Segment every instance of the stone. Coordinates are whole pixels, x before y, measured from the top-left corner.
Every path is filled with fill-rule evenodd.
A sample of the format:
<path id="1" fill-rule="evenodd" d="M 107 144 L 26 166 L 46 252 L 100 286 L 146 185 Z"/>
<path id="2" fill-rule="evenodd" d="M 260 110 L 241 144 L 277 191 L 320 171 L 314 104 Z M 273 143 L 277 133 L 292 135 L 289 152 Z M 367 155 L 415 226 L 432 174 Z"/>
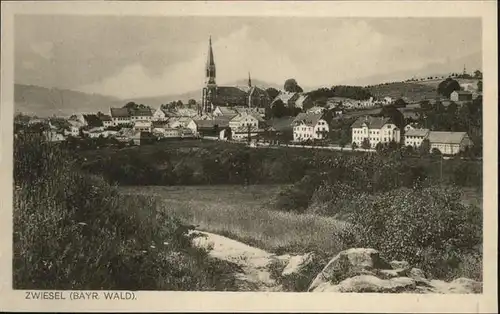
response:
<path id="1" fill-rule="evenodd" d="M 415 281 L 413 279 L 406 277 L 400 277 L 384 280 L 372 275 L 362 275 L 349 278 L 342 281 L 336 285 L 326 282 L 319 285 L 312 292 L 328 292 L 351 293 L 392 293 L 411 292 L 415 291 L 416 287 Z"/>
<path id="2" fill-rule="evenodd" d="M 430 287 L 431 285 L 432 287 L 431 281 L 428 280 L 425 274 L 421 269 L 417 268 L 413 268 L 408 272 L 408 276 L 416 281 L 417 285 Z"/>
<path id="3" fill-rule="evenodd" d="M 449 286 L 448 291 L 451 293 L 465 294 L 478 293 L 482 293 L 482 285 L 481 283 L 471 279 L 462 277 L 457 279 L 456 279 L 449 283 Z"/>
<path id="4" fill-rule="evenodd" d="M 301 275 L 305 271 L 311 268 L 312 264 L 314 263 L 315 257 L 314 253 L 307 253 L 303 255 L 294 256 L 289 259 L 288 263 L 282 272 L 282 276 L 284 277 L 296 275 Z"/>
<path id="5" fill-rule="evenodd" d="M 369 248 L 353 248 L 341 252 L 329 261 L 329 262 L 310 284 L 308 291 L 311 291 L 324 282 L 328 282 L 334 285 L 347 278 L 359 275 L 374 275 L 376 270 L 381 269 L 392 269 L 391 265 L 380 257 L 379 253 L 377 250 Z"/>
<path id="6" fill-rule="evenodd" d="M 393 260 L 395 261 L 391 261 L 390 264 L 393 269 L 410 269 L 410 266 L 408 262 L 406 261 L 401 261 Z"/>
<path id="7" fill-rule="evenodd" d="M 398 269 L 383 269 L 376 272 L 377 277 L 381 278 L 382 279 L 389 279 L 399 277 L 406 277 L 408 274 L 409 269 L 400 268 Z"/>

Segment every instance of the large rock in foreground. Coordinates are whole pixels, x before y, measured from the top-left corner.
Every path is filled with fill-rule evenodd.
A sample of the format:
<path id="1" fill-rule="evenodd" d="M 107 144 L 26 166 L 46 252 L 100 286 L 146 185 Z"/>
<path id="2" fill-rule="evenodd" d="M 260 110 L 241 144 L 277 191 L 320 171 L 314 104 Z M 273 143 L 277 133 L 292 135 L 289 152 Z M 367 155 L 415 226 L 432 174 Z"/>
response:
<path id="1" fill-rule="evenodd" d="M 466 278 L 459 278 L 449 282 L 438 280 L 430 280 L 421 269 L 413 268 L 405 261 L 393 261 L 389 263 L 382 259 L 378 251 L 367 248 L 356 248 L 343 251 L 333 258 L 316 277 L 310 285 L 308 291 L 313 292 L 325 292 L 366 293 L 370 292 L 377 293 L 454 293 L 462 294 L 481 293 L 482 289 L 482 283 Z"/>
<path id="2" fill-rule="evenodd" d="M 337 284 L 343 280 L 352 277 L 360 275 L 375 275 L 374 270 L 383 269 L 391 269 L 391 265 L 382 259 L 378 251 L 370 248 L 353 248 L 341 252 L 330 261 L 319 274 L 318 274 L 309 287 L 308 291 L 314 291 L 319 286 L 325 283 L 333 284 Z"/>

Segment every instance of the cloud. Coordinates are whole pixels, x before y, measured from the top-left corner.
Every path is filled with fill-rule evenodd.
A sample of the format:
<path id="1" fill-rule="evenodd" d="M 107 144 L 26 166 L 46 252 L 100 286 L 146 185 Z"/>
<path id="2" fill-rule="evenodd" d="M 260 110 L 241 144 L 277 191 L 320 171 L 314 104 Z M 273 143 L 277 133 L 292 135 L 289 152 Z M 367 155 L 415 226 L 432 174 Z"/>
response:
<path id="1" fill-rule="evenodd" d="M 201 89 L 204 83 L 204 71 L 208 49 L 208 37 L 205 42 L 201 42 L 194 48 L 199 52 L 195 58 L 185 61 L 177 62 L 162 69 L 161 73 L 153 76 L 149 75 L 147 70 L 139 63 L 127 66 L 120 72 L 101 81 L 79 88 L 83 91 L 92 91 L 127 98 L 181 93 Z M 282 51 L 278 51 L 265 41 L 251 39 L 248 35 L 249 28 L 244 26 L 223 38 L 213 37 L 213 44 L 217 73 L 217 83 L 221 85 L 230 83 L 246 77 L 248 72 L 255 78 L 264 78 L 272 82 L 283 82 L 286 78 L 295 76 L 299 74 L 295 65 Z"/>

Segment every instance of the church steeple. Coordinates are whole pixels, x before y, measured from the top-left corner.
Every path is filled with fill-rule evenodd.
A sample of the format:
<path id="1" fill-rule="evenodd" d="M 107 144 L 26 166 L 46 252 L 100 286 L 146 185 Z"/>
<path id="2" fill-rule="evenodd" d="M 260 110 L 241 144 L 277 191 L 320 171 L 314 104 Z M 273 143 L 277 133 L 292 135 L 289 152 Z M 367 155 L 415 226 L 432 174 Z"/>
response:
<path id="1" fill-rule="evenodd" d="M 209 44 L 207 60 L 206 67 L 206 84 L 216 84 L 215 80 L 216 76 L 216 70 L 212 46 L 211 35 L 209 38 Z"/>
<path id="2" fill-rule="evenodd" d="M 250 72 L 248 72 L 248 87 L 252 87 L 251 79 Z"/>

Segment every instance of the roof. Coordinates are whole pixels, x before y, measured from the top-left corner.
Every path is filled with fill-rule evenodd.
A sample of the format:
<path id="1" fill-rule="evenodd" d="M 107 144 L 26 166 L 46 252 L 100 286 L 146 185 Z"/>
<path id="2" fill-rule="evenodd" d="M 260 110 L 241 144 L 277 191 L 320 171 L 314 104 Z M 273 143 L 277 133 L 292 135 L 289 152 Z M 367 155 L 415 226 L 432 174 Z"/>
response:
<path id="1" fill-rule="evenodd" d="M 442 143 L 455 144 L 459 144 L 467 134 L 466 132 L 452 132 L 434 131 L 430 131 L 429 134 L 428 138 L 431 144 L 432 143 Z"/>
<path id="2" fill-rule="evenodd" d="M 216 109 L 218 108 L 220 112 L 224 115 L 229 115 L 233 114 L 233 115 L 237 114 L 237 109 L 235 108 L 228 107 L 222 106 L 218 106 Z"/>
<path id="3" fill-rule="evenodd" d="M 112 117 L 128 117 L 130 116 L 127 108 L 110 108 L 110 112 Z"/>
<path id="4" fill-rule="evenodd" d="M 217 125 L 219 127 L 228 127 L 229 125 L 229 120 L 223 119 L 214 119 L 210 120 L 194 120 L 194 121 L 199 129 L 202 128 L 213 128 Z"/>
<path id="5" fill-rule="evenodd" d="M 301 123 L 303 123 L 309 126 L 315 126 L 318 122 L 323 116 L 323 114 L 322 113 L 318 114 L 314 113 L 299 113 L 295 118 L 293 121 L 294 124 Z"/>
<path id="6" fill-rule="evenodd" d="M 281 91 L 273 100 L 271 103 L 272 104 L 276 102 L 277 100 L 281 100 L 283 103 L 287 104 L 290 102 L 288 101 L 293 101 L 297 99 L 300 95 L 299 93 L 295 92 L 291 92 Z"/>
<path id="7" fill-rule="evenodd" d="M 325 108 L 323 107 L 318 106 L 314 106 L 307 110 L 307 112 L 315 112 L 319 111 L 321 112 L 325 110 Z"/>
<path id="8" fill-rule="evenodd" d="M 135 110 L 134 110 L 132 114 L 134 116 L 152 116 L 152 110 L 149 108 L 139 108 Z"/>
<path id="9" fill-rule="evenodd" d="M 99 117 L 101 121 L 112 121 L 111 116 L 103 114 L 104 115 L 100 115 Z"/>
<path id="10" fill-rule="evenodd" d="M 259 121 L 259 122 L 263 122 L 264 120 L 260 115 L 253 113 L 242 112 L 235 116 L 230 120 L 234 121 L 238 121 L 243 119 L 248 116 L 250 116 Z"/>
<path id="11" fill-rule="evenodd" d="M 217 89 L 217 96 L 222 97 L 220 96 L 233 97 L 246 97 L 248 92 L 249 87 L 240 86 L 242 87 L 234 86 L 219 86 Z"/>
<path id="12" fill-rule="evenodd" d="M 303 108 L 304 101 L 305 102 L 308 98 L 310 96 L 306 95 L 303 94 L 299 96 L 295 102 L 295 106 L 301 108 Z"/>
<path id="13" fill-rule="evenodd" d="M 84 114 L 83 116 L 85 120 L 90 127 L 98 127 L 103 126 L 103 124 L 100 118 L 95 114 Z"/>
<path id="14" fill-rule="evenodd" d="M 383 117 L 379 117 L 363 116 L 365 117 L 360 117 L 350 126 L 353 128 L 361 128 L 364 123 L 366 123 L 369 129 L 378 129 L 382 128 L 385 124 L 389 123 L 390 119 L 391 118 Z"/>
<path id="15" fill-rule="evenodd" d="M 429 131 L 429 129 L 409 129 L 405 134 L 405 136 L 413 136 L 424 137 L 428 135 Z"/>

